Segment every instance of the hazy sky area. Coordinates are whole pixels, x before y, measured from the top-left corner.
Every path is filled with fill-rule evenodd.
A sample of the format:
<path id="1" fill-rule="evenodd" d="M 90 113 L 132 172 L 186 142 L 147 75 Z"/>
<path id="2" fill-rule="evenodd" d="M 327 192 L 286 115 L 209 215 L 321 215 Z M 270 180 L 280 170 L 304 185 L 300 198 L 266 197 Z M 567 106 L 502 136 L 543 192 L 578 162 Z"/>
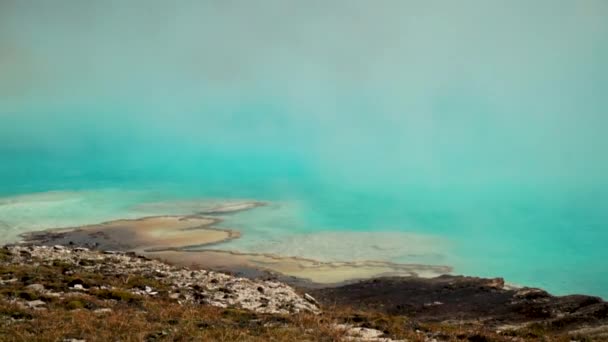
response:
<path id="1" fill-rule="evenodd" d="M 539 183 L 607 185 L 608 175 L 608 0 L 463 1 L 351 0 L 316 1 L 261 0 L 173 1 L 54 1 L 0 0 L 0 163 L 6 164 L 23 151 L 59 155 L 65 159 L 95 151 L 97 158 L 111 158 L 117 168 L 153 158 L 177 171 L 190 167 L 189 161 L 222 151 L 239 151 L 266 169 L 298 163 L 320 178 L 362 185 L 393 179 L 395 183 L 437 185 Z"/>

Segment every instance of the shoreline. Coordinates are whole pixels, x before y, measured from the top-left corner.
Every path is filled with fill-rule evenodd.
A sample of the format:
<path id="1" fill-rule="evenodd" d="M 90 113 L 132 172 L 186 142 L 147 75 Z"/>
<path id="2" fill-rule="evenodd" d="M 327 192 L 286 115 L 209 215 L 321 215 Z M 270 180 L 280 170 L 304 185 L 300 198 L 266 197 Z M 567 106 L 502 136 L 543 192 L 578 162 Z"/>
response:
<path id="1" fill-rule="evenodd" d="M 292 256 L 276 253 L 254 252 L 226 249 L 218 245 L 240 238 L 241 232 L 219 224 L 228 221 L 227 215 L 266 206 L 269 202 L 250 200 L 221 202 L 217 200 L 199 200 L 176 202 L 152 202 L 137 206 L 143 216 L 132 218 L 121 218 L 94 224 L 89 224 L 22 233 L 20 243 L 39 245 L 56 245 L 77 246 L 100 250 L 110 250 L 134 252 L 140 255 L 164 261 L 176 265 L 209 269 L 240 275 L 250 278 L 263 277 L 270 277 L 305 288 L 337 287 L 379 277 L 404 277 L 429 279 L 453 273 L 453 268 L 449 266 L 417 263 L 399 263 L 369 259 L 354 260 L 340 259 L 325 261 L 299 256 Z M 172 212 L 185 206 L 184 214 L 163 214 L 161 211 Z M 504 288 L 515 289 L 525 286 L 506 283 Z M 151 216 L 145 216 L 146 210 Z"/>
<path id="2" fill-rule="evenodd" d="M 335 319 L 338 312 L 339 324 L 332 325 L 332 329 L 343 326 L 356 331 L 367 329 L 382 337 L 374 339 L 346 339 L 356 341 L 403 341 L 385 338 L 404 328 L 415 336 L 442 341 L 461 340 L 470 334 L 469 341 L 488 341 L 474 337 L 480 334 L 494 336 L 489 341 L 537 341 L 543 336 L 557 337 L 566 342 L 584 336 L 600 341 L 608 336 L 608 303 L 597 297 L 581 295 L 554 296 L 539 288 L 507 288 L 502 278 L 483 278 L 447 275 L 431 278 L 409 277 L 382 277 L 358 281 L 343 285 L 314 288 L 303 288 L 272 277 L 253 279 L 202 269 L 195 270 L 138 255 L 134 252 L 96 251 L 81 247 L 14 245 L 0 248 L 0 265 L 11 272 L 4 272 L 0 284 L 11 288 L 3 305 L 9 305 L 10 310 L 22 310 L 12 316 L 21 317 L 31 312 L 53 310 L 53 318 L 65 306 L 69 310 L 99 314 L 99 305 L 103 306 L 103 313 L 120 312 L 133 304 L 139 308 L 158 301 L 162 306 L 173 305 L 172 310 L 179 312 L 189 307 L 199 311 L 215 306 L 223 310 L 240 309 L 284 317 L 295 317 L 302 312 Z M 95 300 L 98 304 L 90 309 L 83 305 L 76 305 L 74 294 L 81 301 Z M 396 320 L 401 328 L 378 325 L 379 321 Z"/>
<path id="3" fill-rule="evenodd" d="M 448 274 L 453 270 L 448 266 L 405 264 L 371 260 L 360 261 L 325 262 L 308 258 L 284 256 L 270 253 L 249 253 L 211 248 L 221 243 L 239 238 L 240 232 L 214 226 L 223 221 L 222 217 L 195 215 L 166 215 L 116 220 L 96 224 L 26 233 L 21 235 L 22 241 L 14 247 L 43 251 L 47 253 L 89 253 L 121 257 L 128 256 L 134 260 L 145 260 L 179 270 L 180 274 L 215 274 L 214 278 L 226 277 L 228 284 L 248 282 L 278 284 L 294 289 L 294 300 L 303 299 L 322 309 L 385 315 L 393 318 L 410 317 L 423 324 L 457 326 L 472 331 L 488 329 L 498 336 L 520 334 L 533 338 L 547 334 L 608 336 L 608 303 L 598 297 L 582 295 L 554 296 L 539 288 L 513 287 L 501 278 L 482 278 Z M 280 298 L 255 285 L 249 292 L 275 302 Z M 224 289 L 215 299 L 219 301 L 230 299 L 231 289 Z M 231 305 L 249 307 L 250 303 L 246 301 L 234 301 Z M 368 323 L 358 321 L 360 316 L 354 315 L 353 322 L 367 328 Z M 156 275 L 158 266 L 147 269 Z M 413 330 L 418 334 L 419 328 L 416 322 Z M 266 299 L 261 303 L 260 308 L 267 306 Z M 192 250 L 193 246 L 210 248 Z M 80 264 L 80 257 L 73 261 Z M 196 289 L 198 284 L 189 282 Z"/>
<path id="4" fill-rule="evenodd" d="M 41 245 L 61 245 L 91 248 L 99 250 L 113 250 L 136 253 L 143 256 L 161 260 L 175 265 L 216 270 L 252 276 L 271 275 L 291 283 L 309 287 L 338 286 L 360 280 L 386 276 L 396 276 L 430 278 L 451 273 L 452 267 L 439 265 L 403 264 L 385 261 L 368 260 L 356 261 L 323 261 L 295 256 L 286 256 L 269 253 L 254 253 L 208 248 L 240 237 L 241 233 L 232 229 L 220 228 L 215 226 L 223 221 L 221 217 L 196 215 L 171 215 L 151 216 L 134 219 L 122 219 L 81 226 L 46 230 L 21 234 L 20 244 Z M 218 207 L 213 210 L 225 215 L 235 210 L 241 211 L 264 205 L 257 203 L 229 204 L 228 208 Z M 206 249 L 192 250 L 193 247 Z"/>
<path id="5" fill-rule="evenodd" d="M 222 221 L 221 219 L 213 217 L 193 215 L 162 215 L 160 216 L 151 216 L 134 219 L 122 219 L 81 226 L 30 232 L 19 234 L 24 242 L 43 243 L 47 240 L 52 240 L 60 245 L 77 245 L 83 247 L 91 247 L 104 250 L 114 250 L 133 251 L 143 253 L 150 251 L 159 251 L 196 246 L 205 246 L 225 242 L 240 237 L 240 233 L 234 230 L 217 228 L 212 226 Z"/>

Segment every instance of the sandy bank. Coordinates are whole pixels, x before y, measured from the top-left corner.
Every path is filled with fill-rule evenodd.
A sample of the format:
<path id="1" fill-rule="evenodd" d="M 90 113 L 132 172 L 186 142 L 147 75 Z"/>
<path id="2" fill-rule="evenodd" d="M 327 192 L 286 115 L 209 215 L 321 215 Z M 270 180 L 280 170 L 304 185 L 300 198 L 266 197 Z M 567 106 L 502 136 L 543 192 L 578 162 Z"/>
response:
<path id="1" fill-rule="evenodd" d="M 221 220 L 217 218 L 198 216 L 157 216 L 131 220 L 117 220 L 94 225 L 39 232 L 29 233 L 23 235 L 26 241 L 37 242 L 45 244 L 52 241 L 54 244 L 86 246 L 104 250 L 124 250 L 141 252 L 182 248 L 186 246 L 202 246 L 226 241 L 241 236 L 238 232 L 210 227 Z"/>
<path id="2" fill-rule="evenodd" d="M 409 276 L 430 278 L 451 272 L 451 268 L 447 266 L 419 265 L 411 264 L 399 264 L 381 261 L 326 262 L 303 258 L 281 256 L 259 253 L 245 253 L 217 250 L 208 250 L 204 251 L 169 251 L 147 252 L 145 256 L 161 259 L 173 264 L 188 266 L 195 265 L 205 268 L 232 270 L 238 270 L 242 268 L 249 268 L 266 270 L 279 273 L 283 275 L 311 281 L 315 283 L 326 284 L 336 283 L 356 279 L 361 279 L 382 276 Z"/>
<path id="3" fill-rule="evenodd" d="M 80 246 L 105 250 L 133 251 L 148 257 L 161 259 L 173 264 L 185 266 L 196 266 L 200 268 L 245 272 L 255 270 L 269 271 L 292 277 L 323 284 L 336 283 L 354 279 L 361 279 L 382 276 L 402 276 L 433 277 L 451 272 L 451 267 L 409 264 L 399 264 L 381 261 L 323 262 L 311 259 L 259 253 L 243 253 L 221 250 L 187 250 L 193 246 L 209 246 L 240 237 L 239 233 L 231 230 L 214 228 L 213 225 L 222 220 L 216 217 L 196 216 L 160 216 L 129 220 L 117 220 L 94 225 L 24 234 L 25 242 L 46 245 L 63 245 Z"/>

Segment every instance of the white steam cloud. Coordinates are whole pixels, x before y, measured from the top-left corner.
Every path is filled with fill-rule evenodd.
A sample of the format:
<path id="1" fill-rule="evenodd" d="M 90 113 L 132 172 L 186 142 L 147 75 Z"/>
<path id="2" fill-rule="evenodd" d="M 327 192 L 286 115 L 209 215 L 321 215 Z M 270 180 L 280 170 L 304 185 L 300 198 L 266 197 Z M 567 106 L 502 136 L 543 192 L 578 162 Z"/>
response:
<path id="1" fill-rule="evenodd" d="M 116 141 L 126 141 L 130 147 L 112 153 L 125 153 L 125 160 L 154 143 L 171 141 L 171 149 L 184 149 L 177 160 L 173 152 L 159 157 L 178 162 L 189 158 L 190 152 L 209 147 L 238 149 L 243 146 L 261 153 L 277 151 L 309 160 L 320 175 L 362 185 L 391 176 L 398 183 L 454 184 L 512 182 L 607 183 L 608 116 L 608 2 L 600 0 L 485 1 L 481 0 L 453 1 L 342 0 L 326 1 L 235 0 L 183 1 L 27 1 L 7 0 L 0 2 L 0 142 L 5 150 L 34 149 L 73 151 L 89 145 L 111 148 Z"/>

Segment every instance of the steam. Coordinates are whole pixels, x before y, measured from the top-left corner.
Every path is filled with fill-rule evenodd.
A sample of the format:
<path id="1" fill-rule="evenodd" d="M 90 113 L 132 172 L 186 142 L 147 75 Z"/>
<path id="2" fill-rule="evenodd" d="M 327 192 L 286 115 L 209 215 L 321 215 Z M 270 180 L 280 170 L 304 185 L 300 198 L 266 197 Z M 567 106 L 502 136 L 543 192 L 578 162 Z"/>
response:
<path id="1" fill-rule="evenodd" d="M 372 185 L 392 178 L 394 184 L 422 184 L 434 186 L 525 183 L 608 184 L 608 139 L 604 128 L 608 127 L 608 63 L 608 4 L 601 0 L 569 1 L 408 1 L 386 0 L 285 1 L 275 0 L 249 1 L 68 1 L 41 2 L 8 0 L 0 2 L 0 146 L 0 162 L 7 163 L 9 153 L 36 150 L 68 155 L 98 151 L 98 158 L 111 158 L 117 168 L 128 165 L 172 164 L 171 172 L 181 173 L 210 154 L 227 153 L 226 159 L 248 156 L 254 161 L 283 166 L 288 175 L 291 163 L 302 163 L 314 176 L 351 185 Z"/>

